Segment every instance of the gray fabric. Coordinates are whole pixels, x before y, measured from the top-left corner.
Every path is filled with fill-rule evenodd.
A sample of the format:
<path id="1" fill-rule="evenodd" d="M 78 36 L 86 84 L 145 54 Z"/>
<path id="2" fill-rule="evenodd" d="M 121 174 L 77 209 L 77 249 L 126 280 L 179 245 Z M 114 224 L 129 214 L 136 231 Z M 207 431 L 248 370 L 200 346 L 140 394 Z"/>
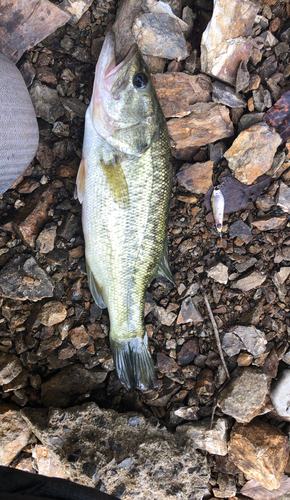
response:
<path id="1" fill-rule="evenodd" d="M 7 57 L 0 53 L 0 195 L 12 186 L 17 179 L 22 175 L 34 157 L 37 150 L 39 137 L 38 126 L 35 113 L 27 88 L 20 72 L 17 68 Z"/>

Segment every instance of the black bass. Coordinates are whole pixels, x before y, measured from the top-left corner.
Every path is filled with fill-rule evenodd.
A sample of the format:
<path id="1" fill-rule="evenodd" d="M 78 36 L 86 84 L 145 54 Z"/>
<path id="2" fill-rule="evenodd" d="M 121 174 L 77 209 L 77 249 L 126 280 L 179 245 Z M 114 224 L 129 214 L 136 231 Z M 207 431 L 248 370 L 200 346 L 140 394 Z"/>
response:
<path id="1" fill-rule="evenodd" d="M 116 67 L 114 52 L 114 36 L 111 31 L 106 36 L 97 64 L 92 98 L 86 114 L 83 154 L 77 177 L 77 195 L 82 205 L 82 219 L 85 242 L 86 263 L 89 286 L 95 301 L 100 308 L 108 308 L 110 320 L 110 343 L 118 376 L 123 385 L 128 389 L 138 387 L 144 390 L 157 386 L 157 381 L 144 322 L 144 308 L 146 288 L 153 278 L 163 275 L 174 282 L 168 265 L 167 228 L 172 172 L 170 146 L 165 119 L 152 84 L 148 68 L 135 43 L 131 48 L 125 59 Z"/>

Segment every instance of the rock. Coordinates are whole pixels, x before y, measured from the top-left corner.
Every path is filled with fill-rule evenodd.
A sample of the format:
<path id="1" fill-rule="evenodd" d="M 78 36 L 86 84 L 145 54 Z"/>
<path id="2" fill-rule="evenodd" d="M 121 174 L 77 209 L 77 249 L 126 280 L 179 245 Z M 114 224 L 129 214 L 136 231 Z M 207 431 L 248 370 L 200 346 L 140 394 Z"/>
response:
<path id="1" fill-rule="evenodd" d="M 50 168 L 51 165 L 53 161 L 54 157 L 52 149 L 49 147 L 43 139 L 40 139 L 38 149 L 36 155 L 36 157 L 39 162 L 43 168 Z"/>
<path id="2" fill-rule="evenodd" d="M 244 345 L 247 351 L 254 356 L 257 356 L 265 352 L 267 342 L 265 334 L 254 326 L 242 326 L 238 325 L 231 328 L 231 332 L 238 337 Z"/>
<path id="3" fill-rule="evenodd" d="M 35 242 L 40 230 L 48 219 L 48 211 L 55 202 L 55 189 L 51 186 L 47 187 L 41 187 L 34 191 L 30 197 L 28 198 L 24 207 L 18 211 L 17 215 L 13 221 L 13 227 L 22 239 L 25 244 L 35 249 Z"/>
<path id="4" fill-rule="evenodd" d="M 231 381 L 221 392 L 218 398 L 217 404 L 225 414 L 229 415 L 235 418 L 238 422 L 247 423 L 260 414 L 261 409 L 266 403 L 269 390 L 269 379 L 259 368 L 253 367 L 247 367 L 243 368 L 238 368 L 234 370 L 231 375 Z M 244 397 L 246 393 L 248 397 Z"/>
<path id="5" fill-rule="evenodd" d="M 213 371 L 207 368 L 206 368 L 200 372 L 197 378 L 196 382 L 195 391 L 198 396 L 211 396 L 214 394 L 215 390 L 215 385 L 214 380 Z"/>
<path id="6" fill-rule="evenodd" d="M 266 279 L 267 276 L 258 271 L 252 271 L 247 277 L 237 280 L 235 284 L 233 284 L 233 288 L 237 288 L 241 290 L 246 292 L 262 285 Z"/>
<path id="7" fill-rule="evenodd" d="M 239 237 L 244 243 L 248 244 L 253 238 L 251 231 L 248 225 L 244 222 L 241 220 L 239 220 L 235 222 L 230 226 L 230 238 L 232 238 Z"/>
<path id="8" fill-rule="evenodd" d="M 235 88 L 237 93 L 246 89 L 249 85 L 251 76 L 247 68 L 247 65 L 245 61 L 241 61 L 238 68 L 237 73 L 235 85 Z"/>
<path id="9" fill-rule="evenodd" d="M 199 409 L 198 407 L 194 406 L 191 406 L 187 407 L 181 407 L 175 410 L 174 409 L 174 414 L 178 417 L 179 417 L 185 420 L 197 420 L 198 418 L 197 414 Z"/>
<path id="10" fill-rule="evenodd" d="M 75 234 L 81 230 L 81 223 L 80 218 L 73 213 L 68 213 L 64 221 L 60 227 L 58 229 L 58 235 L 66 240 L 70 240 Z"/>
<path id="11" fill-rule="evenodd" d="M 279 364 L 279 359 L 277 353 L 275 349 L 272 349 L 265 361 L 262 368 L 263 372 L 269 377 L 272 378 L 276 378 Z"/>
<path id="12" fill-rule="evenodd" d="M 210 160 L 214 162 L 213 163 L 214 166 L 218 165 L 218 164 L 223 157 L 225 152 L 227 149 L 226 145 L 222 142 L 218 142 L 214 144 L 209 144 L 209 150 Z"/>
<path id="13" fill-rule="evenodd" d="M 263 118 L 264 114 L 265 113 L 259 113 L 251 112 L 253 113 L 246 114 L 242 116 L 239 122 L 238 127 L 238 133 L 239 133 L 247 129 L 253 125 L 254 125 L 261 122 Z"/>
<path id="14" fill-rule="evenodd" d="M 36 240 L 36 249 L 42 253 L 47 253 L 53 250 L 54 248 L 54 244 L 56 236 L 57 226 L 56 224 L 52 223 L 46 225 L 44 229 L 41 231 Z"/>
<path id="15" fill-rule="evenodd" d="M 128 52 L 131 46 L 135 41 L 134 36 L 132 32 L 132 28 L 134 21 L 139 15 L 143 14 L 143 10 L 141 6 L 143 0 L 123 0 L 119 2 L 116 16 L 116 20 L 113 26 L 113 30 L 115 34 L 116 40 L 115 44 L 116 62 L 117 64 L 121 62 L 124 58 Z"/>
<path id="16" fill-rule="evenodd" d="M 8 384 L 18 376 L 22 371 L 22 366 L 20 361 L 18 357 L 12 354 L 0 353 L 0 385 Z"/>
<path id="17" fill-rule="evenodd" d="M 43 404 L 48 407 L 50 406 L 67 407 L 75 400 L 77 396 L 83 394 L 92 390 L 104 381 L 108 373 L 104 371 L 98 371 L 95 369 L 87 370 L 80 364 L 73 365 L 63 368 L 60 372 L 52 376 L 48 381 L 43 383 L 41 389 L 41 395 Z"/>
<path id="18" fill-rule="evenodd" d="M 155 306 L 154 311 L 154 313 L 157 318 L 160 322 L 160 323 L 164 325 L 171 326 L 174 322 L 176 320 L 177 316 L 175 313 L 168 311 L 167 312 L 164 308 L 157 306 Z"/>
<path id="19" fill-rule="evenodd" d="M 277 205 L 281 207 L 284 212 L 290 212 L 290 188 L 282 182 L 280 184 L 277 201 Z"/>
<path id="20" fill-rule="evenodd" d="M 252 225 L 261 231 L 279 230 L 284 228 L 287 222 L 287 218 L 286 214 L 281 216 L 268 217 L 254 221 L 252 221 Z"/>
<path id="21" fill-rule="evenodd" d="M 192 362 L 194 358 L 198 355 L 199 351 L 198 343 L 197 339 L 191 339 L 184 343 L 181 349 L 177 355 L 177 360 L 179 365 L 182 366 L 186 365 Z"/>
<path id="22" fill-rule="evenodd" d="M 232 88 L 219 81 L 215 81 L 212 86 L 212 100 L 218 103 L 223 104 L 231 108 L 247 107 L 247 105 L 244 99 L 240 95 L 236 94 Z"/>
<path id="23" fill-rule="evenodd" d="M 80 349 L 85 346 L 91 343 L 91 338 L 82 324 L 80 327 L 77 327 L 73 329 L 69 332 L 70 339 L 73 345 L 76 349 Z"/>
<path id="24" fill-rule="evenodd" d="M 73 97 L 72 98 L 62 97 L 61 100 L 62 105 L 66 116 L 71 122 L 74 118 L 78 117 L 84 119 L 87 108 L 87 105 L 78 99 Z"/>
<path id="25" fill-rule="evenodd" d="M 107 493 L 121 497 L 116 490 L 121 491 L 123 500 L 128 500 L 133 497 L 147 498 L 149 490 L 159 500 L 167 500 L 169 490 L 176 498 L 176 490 L 181 498 L 188 498 L 192 493 L 197 500 L 201 500 L 207 491 L 207 482 L 209 478 L 209 469 L 205 458 L 199 453 L 180 435 L 175 435 L 164 429 L 160 430 L 157 419 L 146 420 L 143 415 L 132 412 L 120 414 L 113 410 L 101 410 L 94 402 L 64 410 L 56 409 L 47 410 L 28 408 L 22 409 L 22 414 L 32 431 L 53 456 L 61 469 L 67 473 L 71 481 L 94 487 L 99 483 Z"/>
<path id="26" fill-rule="evenodd" d="M 256 419 L 248 425 L 235 424 L 231 433 L 229 445 L 229 457 L 235 464 L 248 478 L 257 480 L 261 485 L 270 490 L 279 488 L 282 480 L 289 453 L 288 438 L 277 428 L 276 428 Z"/>
<path id="27" fill-rule="evenodd" d="M 161 353 L 157 353 L 157 362 L 156 369 L 161 373 L 176 372 L 179 368 L 175 360 Z"/>
<path id="28" fill-rule="evenodd" d="M 89 8 L 90 6 L 93 2 L 93 0 L 62 0 L 58 5 L 59 8 L 65 11 L 69 14 L 71 15 L 71 17 L 69 21 L 68 20 L 69 24 L 73 25 L 77 23 Z"/>
<path id="29" fill-rule="evenodd" d="M 277 413 L 283 420 L 290 421 L 289 392 L 290 394 L 290 370 L 285 368 L 281 373 L 278 380 L 273 382 L 273 386 L 272 386 L 270 394 L 271 400 L 275 409 Z"/>
<path id="30" fill-rule="evenodd" d="M 12 259 L 9 263 L 4 266 L 1 271 L 0 282 L 0 296 L 20 300 L 31 300 L 34 302 L 44 298 L 53 296 L 54 284 L 50 277 L 39 267 L 36 260 L 32 257 L 26 254 L 21 254 Z"/>
<path id="31" fill-rule="evenodd" d="M 219 488 L 213 488 L 212 490 L 214 494 L 215 498 L 223 498 L 221 499 L 230 498 L 237 498 L 235 497 L 236 491 L 236 487 L 235 478 L 228 475 L 220 474 L 218 474 L 218 478 L 217 480 Z"/>
<path id="32" fill-rule="evenodd" d="M 237 361 L 238 366 L 247 366 L 251 365 L 251 364 L 253 360 L 253 356 L 248 353 L 244 352 L 243 352 L 239 354 Z"/>
<path id="33" fill-rule="evenodd" d="M 243 262 L 235 264 L 236 269 L 239 273 L 243 273 L 244 272 L 248 269 L 256 264 L 257 260 L 256 258 L 252 257 L 249 258 Z"/>
<path id="34" fill-rule="evenodd" d="M 207 418 L 197 422 L 186 423 L 177 427 L 176 432 L 181 433 L 190 439 L 194 448 L 198 448 L 206 451 L 214 455 L 227 455 L 228 452 L 227 447 L 227 440 L 228 418 L 219 418 L 214 420 L 212 428 L 210 431 L 211 418 Z"/>
<path id="35" fill-rule="evenodd" d="M 223 337 L 222 344 L 222 348 L 226 354 L 230 357 L 234 356 L 240 352 L 240 350 L 244 348 L 243 344 L 235 334 L 231 332 L 226 332 Z"/>
<path id="36" fill-rule="evenodd" d="M 37 444 L 33 449 L 32 456 L 36 460 L 38 474 L 50 477 L 55 477 L 59 478 L 68 479 L 69 475 L 65 472 L 61 466 L 59 466 L 58 460 L 54 458 L 49 448 L 45 446 Z"/>
<path id="37" fill-rule="evenodd" d="M 252 48 L 251 31 L 259 7 L 247 0 L 235 0 L 230 4 L 225 0 L 215 0 L 212 18 L 202 36 L 201 45 L 201 67 L 202 71 L 218 78 L 232 85 L 235 85 L 237 71 L 241 61 L 247 61 Z"/>
<path id="38" fill-rule="evenodd" d="M 190 55 L 186 43 L 179 21 L 177 19 L 165 14 L 146 13 L 135 19 L 132 28 L 132 32 L 139 47 L 142 53 L 142 54 L 154 56 L 172 60 L 174 59 L 178 61 L 186 59 Z"/>
<path id="39" fill-rule="evenodd" d="M 66 317 L 67 313 L 66 309 L 62 303 L 56 301 L 52 301 L 45 304 L 38 315 L 38 319 L 40 323 L 46 326 L 52 326 L 56 324 L 61 323 Z"/>
<path id="40" fill-rule="evenodd" d="M 253 498 L 255 500 L 261 500 L 259 499 L 268 500 L 275 500 L 279 498 L 282 500 L 289 500 L 290 479 L 288 476 L 284 475 L 281 483 L 279 488 L 271 491 L 263 487 L 259 482 L 254 479 L 252 479 L 245 484 L 241 490 L 241 493 L 247 497 Z"/>
<path id="41" fill-rule="evenodd" d="M 29 376 L 28 372 L 24 369 L 22 369 L 20 373 L 10 382 L 6 384 L 5 383 L 2 387 L 3 392 L 17 391 L 18 390 L 23 388 L 27 386 L 28 382 Z"/>
<path id="42" fill-rule="evenodd" d="M 153 83 L 159 100 L 164 114 L 166 118 L 175 117 L 182 117 L 191 113 L 193 105 L 199 102 L 207 102 L 211 101 L 211 80 L 208 76 L 200 74 L 198 75 L 189 75 L 183 72 L 173 73 L 157 74 L 152 76 Z M 176 99 L 176 95 L 178 95 L 178 99 Z"/>
<path id="43" fill-rule="evenodd" d="M 283 292 L 283 288 L 282 286 L 287 279 L 290 273 L 290 267 L 281 267 L 279 271 L 274 274 L 273 282 L 277 288 Z M 287 291 L 285 291 L 285 294 L 287 294 Z"/>
<path id="44" fill-rule="evenodd" d="M 204 163 L 196 163 L 194 164 L 186 163 L 181 167 L 176 176 L 179 183 L 189 191 L 193 193 L 200 194 L 206 194 L 206 193 L 212 185 L 213 161 L 208 161 Z"/>
<path id="45" fill-rule="evenodd" d="M 214 280 L 215 281 L 222 284 L 227 284 L 228 280 L 228 267 L 221 263 L 218 263 L 218 264 L 214 266 L 210 269 L 207 272 L 208 276 Z"/>
<path id="46" fill-rule="evenodd" d="M 23 179 L 23 180 L 17 187 L 17 191 L 21 194 L 29 194 L 31 193 L 36 189 L 40 187 L 40 183 L 34 179 L 30 177 L 27 177 Z"/>
<path id="47" fill-rule="evenodd" d="M 52 131 L 56 136 L 61 137 L 69 137 L 70 133 L 70 128 L 68 124 L 64 124 L 63 122 L 58 121 L 54 123 Z"/>
<path id="48" fill-rule="evenodd" d="M 174 155 L 181 154 L 181 151 L 189 147 L 200 147 L 217 141 L 227 137 L 231 137 L 234 133 L 233 125 L 230 119 L 229 111 L 225 106 L 214 103 L 197 103 L 192 106 L 192 111 L 190 115 L 182 118 L 172 118 L 167 123 L 169 133 L 171 140 L 171 144 Z"/>
<path id="49" fill-rule="evenodd" d="M 31 435 L 31 432 L 29 427 L 21 416 L 19 411 L 15 410 L 13 406 L 9 405 L 3 404 L 0 407 L 0 466 L 8 466 L 12 461 L 28 443 Z"/>
<path id="50" fill-rule="evenodd" d="M 234 141 L 231 147 L 227 151 L 224 156 L 228 161 L 229 166 L 238 180 L 249 185 L 253 183 L 257 178 L 268 170 L 271 166 L 277 147 L 281 144 L 282 140 L 280 136 L 264 122 L 250 126 L 247 130 L 242 131 Z"/>
<path id="51" fill-rule="evenodd" d="M 182 11 L 182 20 L 186 23 L 188 27 L 184 32 L 185 39 L 188 40 L 192 35 L 194 24 L 194 22 L 197 16 L 196 15 L 190 7 L 186 6 L 185 6 Z"/>
<path id="52" fill-rule="evenodd" d="M 36 116 L 42 118 L 49 123 L 53 124 L 58 118 L 64 114 L 64 109 L 60 101 L 57 90 L 50 88 L 47 86 L 42 84 L 38 81 L 35 81 L 32 85 L 30 91 L 30 96 L 36 112 Z"/>
<path id="53" fill-rule="evenodd" d="M 190 297 L 188 297 L 182 301 L 181 309 L 179 315 L 178 314 L 177 324 L 183 324 L 192 322 L 196 324 L 203 322 L 203 318 Z"/>

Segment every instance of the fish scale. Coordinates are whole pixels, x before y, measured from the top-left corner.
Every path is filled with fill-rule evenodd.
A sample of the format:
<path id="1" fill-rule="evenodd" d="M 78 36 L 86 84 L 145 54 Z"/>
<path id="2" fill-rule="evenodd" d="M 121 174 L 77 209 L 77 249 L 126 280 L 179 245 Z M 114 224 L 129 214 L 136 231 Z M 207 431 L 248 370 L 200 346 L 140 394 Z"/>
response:
<path id="1" fill-rule="evenodd" d="M 133 47 L 124 62 L 114 69 L 112 54 L 113 35 L 108 33 L 97 66 L 92 100 L 86 115 L 83 157 L 77 179 L 77 190 L 82 206 L 82 218 L 85 241 L 88 278 L 93 297 L 99 306 L 108 308 L 110 320 L 110 341 L 118 376 L 125 387 L 147 389 L 155 386 L 157 381 L 144 323 L 144 308 L 146 289 L 151 280 L 159 274 L 173 280 L 167 261 L 167 224 L 171 186 L 171 155 L 166 123 L 150 79 L 149 71 L 139 52 Z M 141 73 L 148 83 L 143 93 L 134 88 L 134 77 Z M 118 113 L 122 113 L 122 103 L 126 103 L 121 119 L 117 120 Z M 125 116 L 129 123 L 128 128 L 123 121 Z"/>

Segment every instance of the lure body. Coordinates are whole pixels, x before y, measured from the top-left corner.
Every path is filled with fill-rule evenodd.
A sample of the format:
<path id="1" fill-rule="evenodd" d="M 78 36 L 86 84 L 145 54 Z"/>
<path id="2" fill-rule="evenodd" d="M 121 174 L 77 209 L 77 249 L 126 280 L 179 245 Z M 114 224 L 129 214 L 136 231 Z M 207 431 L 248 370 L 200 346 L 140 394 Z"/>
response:
<path id="1" fill-rule="evenodd" d="M 224 205 L 224 197 L 220 188 L 220 186 L 215 186 L 213 190 L 213 192 L 211 198 L 212 209 L 214 217 L 216 228 L 221 238 L 221 235 L 223 227 Z"/>

